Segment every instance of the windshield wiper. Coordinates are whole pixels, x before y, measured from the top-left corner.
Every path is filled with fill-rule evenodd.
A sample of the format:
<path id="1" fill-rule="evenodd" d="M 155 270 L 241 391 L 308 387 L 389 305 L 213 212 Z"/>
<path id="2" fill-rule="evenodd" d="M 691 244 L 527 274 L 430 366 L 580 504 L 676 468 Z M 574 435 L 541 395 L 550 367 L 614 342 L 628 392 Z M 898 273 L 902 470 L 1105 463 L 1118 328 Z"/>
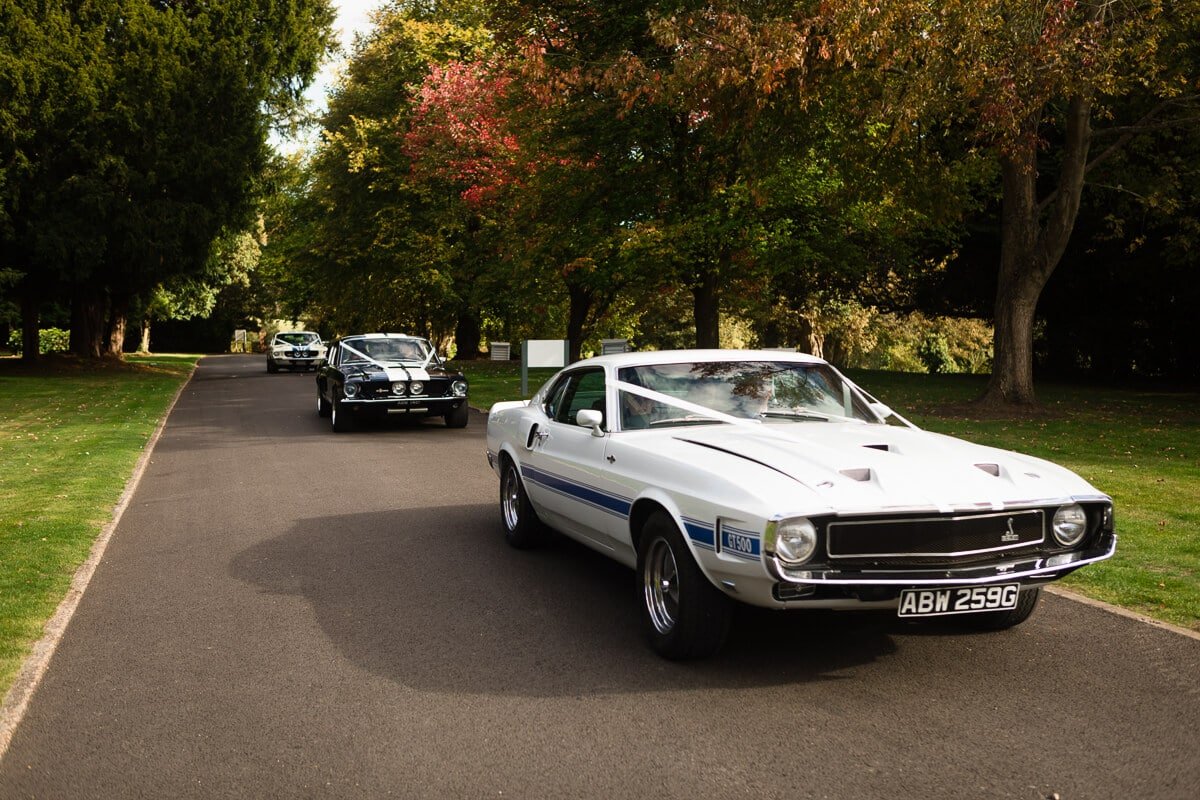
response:
<path id="1" fill-rule="evenodd" d="M 648 423 L 647 427 L 674 425 L 718 424 L 722 421 L 699 415 L 689 415 L 685 416 L 653 420 Z"/>
<path id="2" fill-rule="evenodd" d="M 757 415 L 760 418 L 771 418 L 800 419 L 820 421 L 842 421 L 850 418 L 802 408 L 778 409 L 764 411 Z"/>

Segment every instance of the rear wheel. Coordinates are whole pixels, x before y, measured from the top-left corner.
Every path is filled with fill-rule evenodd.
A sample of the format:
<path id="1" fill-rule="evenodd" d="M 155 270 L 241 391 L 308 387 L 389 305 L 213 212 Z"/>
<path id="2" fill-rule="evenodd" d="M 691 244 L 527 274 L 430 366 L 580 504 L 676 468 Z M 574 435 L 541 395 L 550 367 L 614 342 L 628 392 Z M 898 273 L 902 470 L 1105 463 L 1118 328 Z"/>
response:
<path id="1" fill-rule="evenodd" d="M 716 653 L 725 642 L 730 626 L 732 607 L 728 598 L 710 583 L 694 560 L 673 520 L 665 512 L 657 511 L 649 517 L 643 527 L 638 549 L 638 571 L 641 581 L 643 627 L 653 649 L 665 658 L 676 660 L 705 657 Z"/>
<path id="2" fill-rule="evenodd" d="M 506 541 L 515 548 L 526 549 L 541 543 L 545 540 L 544 526 L 538 518 L 528 499 L 516 465 L 511 458 L 504 456 L 502 463 L 500 494 L 501 515 L 505 530 Z"/>
<path id="3" fill-rule="evenodd" d="M 452 428 L 462 428 L 467 426 L 469 417 L 469 408 L 465 400 L 458 407 L 450 411 L 444 415 L 444 420 L 447 427 Z"/>
<path id="4" fill-rule="evenodd" d="M 317 406 L 317 412 L 320 417 L 325 418 L 330 417 L 331 413 L 331 406 L 318 389 Z"/>
<path id="5" fill-rule="evenodd" d="M 995 631 L 1008 629 L 1020 624 L 1031 616 L 1038 604 L 1041 587 L 1021 591 L 1015 608 L 1003 611 L 985 612 L 963 615 L 961 621 L 965 626 L 976 630 L 989 631 Z"/>
<path id="6" fill-rule="evenodd" d="M 340 401 L 334 400 L 331 405 L 331 410 L 330 417 L 332 430 L 339 433 L 353 430 L 355 423 L 355 419 L 353 413 L 342 409 Z"/>

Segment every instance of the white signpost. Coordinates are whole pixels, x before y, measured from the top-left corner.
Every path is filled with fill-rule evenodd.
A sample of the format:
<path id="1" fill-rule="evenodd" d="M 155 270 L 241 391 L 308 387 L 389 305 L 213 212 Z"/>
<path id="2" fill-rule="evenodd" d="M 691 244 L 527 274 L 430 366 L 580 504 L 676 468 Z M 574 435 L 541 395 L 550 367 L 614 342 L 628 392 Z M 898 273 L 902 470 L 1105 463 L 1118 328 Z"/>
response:
<path id="1" fill-rule="evenodd" d="M 560 368 L 567 365 L 569 356 L 569 340 L 525 340 L 522 344 L 521 373 L 521 392 L 523 397 L 528 396 L 528 368 Z"/>

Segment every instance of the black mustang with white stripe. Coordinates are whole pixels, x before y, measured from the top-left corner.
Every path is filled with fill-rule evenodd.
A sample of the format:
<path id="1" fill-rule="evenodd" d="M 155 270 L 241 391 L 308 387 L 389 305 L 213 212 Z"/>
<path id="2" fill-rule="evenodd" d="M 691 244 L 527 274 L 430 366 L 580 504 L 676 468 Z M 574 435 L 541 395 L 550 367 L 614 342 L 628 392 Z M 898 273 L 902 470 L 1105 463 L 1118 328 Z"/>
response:
<path id="1" fill-rule="evenodd" d="M 332 429 L 339 433 L 352 429 L 360 417 L 398 415 L 443 418 L 447 427 L 463 428 L 468 422 L 468 384 L 465 375 L 446 366 L 426 339 L 401 334 L 376 333 L 343 337 L 330 345 L 327 360 L 317 373 L 318 415 L 331 418 Z"/>

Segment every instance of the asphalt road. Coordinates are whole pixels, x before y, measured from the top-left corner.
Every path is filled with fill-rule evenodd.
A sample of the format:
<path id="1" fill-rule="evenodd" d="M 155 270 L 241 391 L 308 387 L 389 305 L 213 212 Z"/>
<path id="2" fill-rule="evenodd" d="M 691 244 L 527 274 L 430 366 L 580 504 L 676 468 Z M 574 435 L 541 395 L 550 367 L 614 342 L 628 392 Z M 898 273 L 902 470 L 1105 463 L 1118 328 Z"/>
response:
<path id="1" fill-rule="evenodd" d="M 1200 642 L 1053 595 L 1026 625 L 998 634 L 959 633 L 947 627 L 902 624 L 889 615 L 742 613 L 724 653 L 703 663 L 673 664 L 654 657 L 639 636 L 633 573 L 567 541 L 533 552 L 512 551 L 503 542 L 497 508 L 498 481 L 485 464 L 482 414 L 465 429 L 388 426 L 335 435 L 316 413 L 312 375 L 267 374 L 260 356 L 205 358 L 183 395 L 0 767 L 0 798 L 358 798 L 367 797 L 800 798 L 1195 798 L 1200 784 Z"/>

